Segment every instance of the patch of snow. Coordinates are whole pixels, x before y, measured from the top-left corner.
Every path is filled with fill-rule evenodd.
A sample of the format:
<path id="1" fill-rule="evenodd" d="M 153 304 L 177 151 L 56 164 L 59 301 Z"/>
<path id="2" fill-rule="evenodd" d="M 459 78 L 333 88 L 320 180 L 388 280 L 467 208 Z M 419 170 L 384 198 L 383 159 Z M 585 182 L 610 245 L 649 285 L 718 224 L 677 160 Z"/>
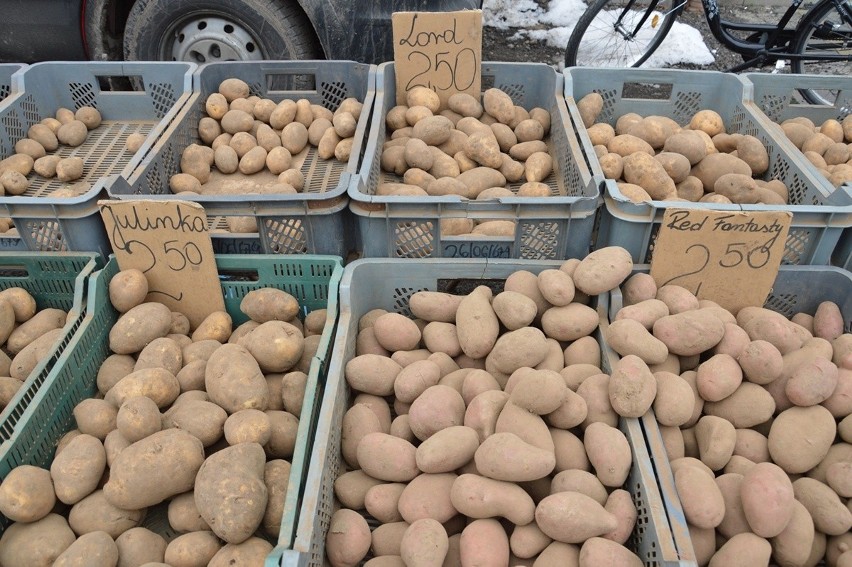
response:
<path id="1" fill-rule="evenodd" d="M 503 30 L 517 29 L 511 40 L 527 38 L 556 47 L 565 47 L 576 23 L 586 9 L 586 4 L 581 0 L 550 0 L 545 9 L 533 0 L 484 0 L 483 5 L 483 25 Z M 696 28 L 676 21 L 663 43 L 643 66 L 648 67 L 663 67 L 679 63 L 705 65 L 713 63 L 715 59 Z M 607 53 L 602 53 L 594 58 L 601 61 L 601 65 L 605 64 Z"/>

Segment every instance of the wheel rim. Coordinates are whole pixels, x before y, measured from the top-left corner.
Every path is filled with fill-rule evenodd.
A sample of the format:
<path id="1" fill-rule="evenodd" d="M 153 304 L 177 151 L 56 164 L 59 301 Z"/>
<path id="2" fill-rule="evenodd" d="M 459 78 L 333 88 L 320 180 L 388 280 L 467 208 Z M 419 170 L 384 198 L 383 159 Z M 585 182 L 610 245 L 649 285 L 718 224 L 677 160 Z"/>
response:
<path id="1" fill-rule="evenodd" d="M 826 53 L 845 56 L 852 56 L 852 28 L 842 20 L 838 13 L 832 9 L 819 18 L 806 33 L 806 38 L 801 45 L 800 54 L 815 54 Z M 799 72 L 807 74 L 835 75 L 848 76 L 852 73 L 852 61 L 811 61 L 801 60 L 799 66 Z M 811 103 L 833 105 L 838 93 L 836 89 L 816 89 L 808 91 L 807 96 L 812 99 Z"/>
<path id="2" fill-rule="evenodd" d="M 585 36 L 578 47 L 576 59 L 579 66 L 593 65 L 623 67 L 633 66 L 645 58 L 650 45 L 655 41 L 662 23 L 662 14 L 656 14 L 657 19 L 642 28 L 635 37 L 624 37 L 642 16 L 640 11 L 631 11 L 626 14 L 620 26 L 616 25 L 620 9 L 602 10 L 590 24 Z"/>
<path id="3" fill-rule="evenodd" d="M 262 60 L 264 56 L 258 42 L 243 26 L 224 18 L 199 16 L 186 21 L 175 30 L 170 51 L 173 60 L 193 62 L 198 64 L 223 61 Z M 166 52 L 170 50 L 167 45 Z"/>

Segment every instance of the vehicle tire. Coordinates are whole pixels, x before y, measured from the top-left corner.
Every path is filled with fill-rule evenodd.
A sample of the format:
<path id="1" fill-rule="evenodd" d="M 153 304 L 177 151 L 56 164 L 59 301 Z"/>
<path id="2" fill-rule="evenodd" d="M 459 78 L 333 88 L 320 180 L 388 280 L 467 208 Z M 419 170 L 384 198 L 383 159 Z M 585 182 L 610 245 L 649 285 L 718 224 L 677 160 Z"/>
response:
<path id="1" fill-rule="evenodd" d="M 663 16 L 651 16 L 644 23 L 634 38 L 625 37 L 626 30 L 632 30 L 644 16 L 648 5 L 647 1 L 633 2 L 635 8 L 628 11 L 620 21 L 623 32 L 618 31 L 619 17 L 628 3 L 623 0 L 596 0 L 590 4 L 573 29 L 566 48 L 565 66 L 639 67 L 648 59 L 664 40 L 683 6 L 672 9 L 672 0 L 660 1 L 656 10 Z"/>
<path id="2" fill-rule="evenodd" d="M 852 59 L 849 52 L 849 45 L 852 40 L 852 23 L 846 21 L 829 0 L 824 0 L 817 4 L 803 17 L 796 30 L 793 52 L 801 55 L 830 52 L 835 52 L 846 55 L 847 59 L 833 62 L 797 59 L 791 62 L 791 69 L 793 73 L 848 76 L 852 75 Z M 801 94 L 812 104 L 834 105 L 839 89 L 800 89 Z"/>
<path id="3" fill-rule="evenodd" d="M 295 1 L 272 0 L 137 0 L 129 12 L 124 35 L 124 55 L 126 60 L 169 61 L 174 60 L 198 63 L 239 60 L 284 59 L 314 59 L 324 57 L 310 23 Z"/>

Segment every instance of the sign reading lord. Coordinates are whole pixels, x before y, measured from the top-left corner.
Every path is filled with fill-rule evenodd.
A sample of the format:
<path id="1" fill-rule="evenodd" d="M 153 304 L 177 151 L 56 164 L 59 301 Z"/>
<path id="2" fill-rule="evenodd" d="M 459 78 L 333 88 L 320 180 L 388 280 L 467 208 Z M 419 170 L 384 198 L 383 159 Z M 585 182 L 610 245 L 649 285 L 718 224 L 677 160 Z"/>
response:
<path id="1" fill-rule="evenodd" d="M 397 104 L 405 104 L 407 92 L 419 86 L 426 87 L 436 92 L 441 102 L 441 108 L 446 108 L 447 99 L 453 94 L 463 92 L 479 99 L 481 86 L 482 14 L 479 10 L 452 12 L 397 12 L 392 15 Z"/>

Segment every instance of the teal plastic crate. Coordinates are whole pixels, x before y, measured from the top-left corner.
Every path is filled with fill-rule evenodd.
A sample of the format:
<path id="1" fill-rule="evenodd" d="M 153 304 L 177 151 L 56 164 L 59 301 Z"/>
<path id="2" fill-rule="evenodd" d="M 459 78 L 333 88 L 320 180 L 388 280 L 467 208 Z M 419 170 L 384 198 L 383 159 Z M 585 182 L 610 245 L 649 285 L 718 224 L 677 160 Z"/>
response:
<path id="1" fill-rule="evenodd" d="M 295 519 L 301 504 L 302 490 L 316 425 L 315 419 L 323 392 L 326 372 L 338 314 L 338 287 L 343 271 L 341 259 L 329 256 L 289 256 L 221 255 L 216 257 L 226 309 L 237 326 L 248 319 L 239 309 L 240 300 L 250 291 L 265 287 L 271 287 L 287 291 L 299 301 L 303 315 L 313 310 L 324 308 L 328 310 L 325 326 L 316 355 L 310 368 L 292 461 L 284 514 L 278 539 L 279 544 L 288 545 L 295 531 Z M 118 271 L 117 261 L 113 258 L 90 278 L 85 314 L 77 332 L 70 338 L 64 352 L 48 375 L 46 380 L 20 418 L 20 426 L 3 446 L 0 456 L 0 479 L 15 467 L 26 464 L 48 468 L 53 458 L 58 440 L 68 431 L 74 428 L 73 408 L 81 401 L 97 394 L 96 377 L 100 365 L 111 353 L 108 346 L 109 331 L 119 315 L 109 302 L 108 283 Z M 9 525 L 9 520 L 0 514 L 0 533 Z"/>
<path id="2" fill-rule="evenodd" d="M 462 199 L 458 196 L 424 197 L 376 196 L 376 189 L 381 182 L 401 182 L 400 177 L 380 170 L 381 151 L 387 136 L 385 115 L 396 103 L 395 74 L 394 62 L 379 65 L 375 106 L 365 154 L 359 175 L 354 177 L 349 189 L 350 207 L 357 227 L 358 249 L 364 257 L 409 258 L 507 258 L 552 260 L 583 257 L 589 250 L 600 193 L 597 185 L 583 158 L 581 147 L 570 125 L 562 96 L 562 77 L 549 66 L 535 63 L 502 63 L 484 62 L 482 66 L 483 89 L 492 86 L 503 89 L 516 104 L 525 108 L 542 107 L 551 113 L 550 150 L 554 162 L 553 173 L 544 181 L 550 188 L 551 196 L 534 198 L 513 196 L 484 201 Z M 455 237 L 442 234 L 439 221 L 452 218 L 513 221 L 516 225 L 514 237 Z M 516 192 L 521 182 L 506 186 Z"/>
<path id="3" fill-rule="evenodd" d="M 24 415 L 37 398 L 48 380 L 49 374 L 69 345 L 73 336 L 81 325 L 87 310 L 85 301 L 88 277 L 99 264 L 100 258 L 92 253 L 43 253 L 39 254 L 14 252 L 0 254 L 0 290 L 18 287 L 26 290 L 35 298 L 38 309 L 55 308 L 66 310 L 69 314 L 61 336 L 52 348 L 52 353 L 38 364 L 9 403 L 0 414 L 0 455 L 10 450 L 11 441 L 26 424 Z"/>
<path id="4" fill-rule="evenodd" d="M 781 266 L 772 288 L 764 306 L 789 318 L 801 311 L 813 315 L 822 301 L 834 301 L 842 312 L 846 332 L 852 331 L 852 274 L 842 269 L 829 266 Z M 674 482 L 674 478 L 656 419 L 652 409 L 640 420 L 648 446 L 656 480 L 665 503 L 665 508 L 673 535 L 679 549 L 687 549 L 694 554 L 684 513 Z M 599 297 L 599 310 L 605 314 L 608 321 L 613 320 L 624 303 L 620 288 L 616 289 Z M 619 359 L 619 355 L 602 340 L 602 365 L 607 373 Z M 633 273 L 650 272 L 650 265 L 635 265 Z"/>
<path id="5" fill-rule="evenodd" d="M 346 363 L 354 356 L 359 319 L 370 309 L 381 308 L 411 316 L 407 306 L 411 295 L 419 290 L 471 289 L 480 284 L 502 289 L 502 281 L 518 269 L 537 273 L 545 269 L 558 267 L 560 262 L 495 260 L 430 260 L 367 259 L 353 262 L 346 267 L 340 287 L 341 314 L 316 432 L 316 440 L 310 459 L 310 466 L 295 540 L 292 547 L 278 546 L 267 560 L 266 566 L 319 567 L 325 565 L 325 538 L 335 506 L 333 483 L 343 470 L 341 451 L 341 425 L 343 416 L 349 407 L 351 392 L 343 376 Z M 633 465 L 624 488 L 631 493 L 639 515 L 629 544 L 647 566 L 681 566 L 664 510 L 664 502 L 654 481 L 653 470 L 639 421 L 635 419 L 621 419 L 620 428 L 627 437 L 634 455 Z"/>
<path id="6" fill-rule="evenodd" d="M 751 100 L 751 85 L 742 81 L 735 75 L 712 71 L 582 68 L 574 67 L 565 70 L 565 96 L 573 127 L 583 145 L 584 154 L 593 173 L 605 189 L 596 247 L 616 245 L 628 249 L 636 263 L 650 263 L 654 243 L 667 206 L 704 210 L 733 211 L 791 211 L 793 217 L 782 261 L 785 265 L 828 264 L 845 228 L 852 227 L 852 191 L 844 189 L 834 191 L 787 139 L 768 126 Z M 632 111 L 646 117 L 655 114 L 669 117 L 683 125 L 700 109 L 713 109 L 723 117 L 727 131 L 753 135 L 763 143 L 769 155 L 769 167 L 764 179 L 781 179 L 789 188 L 790 204 L 785 206 L 719 204 L 654 201 L 636 204 L 626 199 L 613 181 L 605 179 L 575 102 L 591 92 L 599 92 L 603 98 L 603 108 L 598 120 L 613 125 L 619 116 Z M 651 86 L 659 95 L 637 97 L 630 92 L 635 86 Z"/>
<path id="7" fill-rule="evenodd" d="M 129 174 L 142 160 L 156 139 L 167 127 L 190 97 L 195 64 L 182 62 L 45 62 L 29 66 L 12 76 L 12 96 L 0 106 L 0 159 L 14 154 L 14 144 L 26 136 L 29 127 L 45 118 L 54 116 L 59 107 L 75 110 L 87 105 L 98 109 L 104 119 L 99 128 L 89 131 L 85 143 L 73 148 L 63 145 L 54 153 L 63 157 L 81 157 L 84 162 L 83 176 L 78 182 L 89 183 L 89 189 L 77 197 L 67 198 L 51 197 L 52 192 L 67 185 L 55 179 L 45 179 L 34 173 L 29 174 L 30 186 L 22 196 L 0 196 L 0 216 L 11 217 L 27 249 L 33 251 L 97 251 L 105 256 L 112 252 L 98 211 L 97 200 L 106 196 L 106 190 L 121 172 Z M 135 154 L 127 151 L 125 147 L 128 136 L 135 133 L 146 135 L 146 141 Z"/>
<path id="8" fill-rule="evenodd" d="M 109 196 L 118 199 L 190 200 L 201 204 L 210 216 L 251 216 L 257 219 L 258 234 L 233 236 L 225 234 L 212 234 L 215 249 L 224 251 L 252 248 L 271 254 L 329 254 L 346 257 L 353 239 L 348 217 L 346 192 L 352 175 L 357 174 L 375 94 L 375 66 L 349 61 L 243 61 L 205 64 L 194 75 L 194 94 L 170 126 L 157 141 L 153 151 L 126 177 L 127 183 L 115 184 L 108 189 Z M 249 84 L 251 94 L 277 101 L 303 98 L 334 111 L 345 98 L 353 97 L 365 104 L 355 132 L 351 157 L 348 162 L 320 159 L 315 147 L 309 146 L 300 169 L 305 179 L 304 192 L 288 195 L 237 195 L 231 194 L 211 195 L 171 194 L 169 178 L 179 172 L 180 156 L 189 144 L 199 143 L 198 122 L 205 114 L 204 107 L 208 95 L 218 91 L 219 83 L 228 78 L 239 78 Z"/>

